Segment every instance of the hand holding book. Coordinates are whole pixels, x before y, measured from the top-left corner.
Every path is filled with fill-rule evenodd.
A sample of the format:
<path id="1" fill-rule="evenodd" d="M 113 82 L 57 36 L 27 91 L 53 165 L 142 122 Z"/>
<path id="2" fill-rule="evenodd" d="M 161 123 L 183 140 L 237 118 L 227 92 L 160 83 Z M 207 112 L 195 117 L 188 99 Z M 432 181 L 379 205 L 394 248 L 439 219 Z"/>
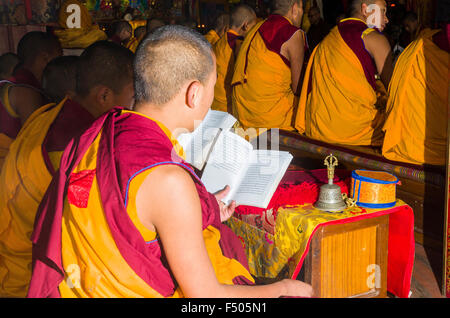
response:
<path id="1" fill-rule="evenodd" d="M 263 208 L 267 207 L 278 185 L 286 171 L 292 159 L 292 155 L 287 152 L 272 150 L 258 150 L 253 148 L 252 144 L 230 130 L 236 120 L 233 116 L 227 113 L 215 111 L 210 111 L 201 124 L 193 133 L 188 136 L 181 135 L 179 140 L 187 155 L 187 161 L 195 167 L 203 172 L 201 180 L 210 193 L 216 193 L 229 185 L 230 189 L 221 200 L 227 205 L 236 200 L 236 205 L 245 205 Z"/>

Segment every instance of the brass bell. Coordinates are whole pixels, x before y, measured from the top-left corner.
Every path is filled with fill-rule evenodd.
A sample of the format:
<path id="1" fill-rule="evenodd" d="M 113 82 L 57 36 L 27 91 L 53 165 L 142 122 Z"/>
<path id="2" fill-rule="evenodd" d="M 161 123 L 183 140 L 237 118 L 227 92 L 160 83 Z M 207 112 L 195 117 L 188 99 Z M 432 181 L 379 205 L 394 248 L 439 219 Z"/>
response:
<path id="1" fill-rule="evenodd" d="M 316 208 L 323 211 L 334 212 L 339 212 L 344 210 L 348 207 L 343 198 L 340 187 L 337 185 L 333 184 L 335 167 L 338 165 L 338 159 L 331 154 L 325 158 L 324 164 L 327 168 L 328 172 L 328 184 L 322 185 L 320 189 L 319 199 L 314 206 Z"/>

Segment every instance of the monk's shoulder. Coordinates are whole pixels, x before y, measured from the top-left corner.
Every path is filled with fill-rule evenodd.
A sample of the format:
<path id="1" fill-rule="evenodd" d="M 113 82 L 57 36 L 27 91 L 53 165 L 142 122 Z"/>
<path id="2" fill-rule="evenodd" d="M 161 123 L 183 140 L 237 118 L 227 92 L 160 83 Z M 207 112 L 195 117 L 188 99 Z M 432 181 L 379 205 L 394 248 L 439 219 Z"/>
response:
<path id="1" fill-rule="evenodd" d="M 147 175 L 139 190 L 138 195 L 141 198 L 146 198 L 146 204 L 150 204 L 152 209 L 160 207 L 165 207 L 167 212 L 171 206 L 200 206 L 199 199 L 195 184 L 189 173 L 183 168 L 177 165 L 162 165 L 152 169 L 152 172 Z"/>
<path id="2" fill-rule="evenodd" d="M 385 35 L 378 31 L 374 30 L 363 37 L 364 44 L 366 48 L 372 55 L 377 51 L 382 51 L 391 50 L 391 47 L 389 41 Z"/>
<path id="3" fill-rule="evenodd" d="M 367 43 L 372 44 L 372 43 L 381 44 L 389 43 L 389 42 L 386 36 L 382 33 L 374 29 L 373 30 L 373 31 L 366 32 L 366 34 L 363 38 L 364 41 L 367 46 Z"/>
<path id="4" fill-rule="evenodd" d="M 24 86 L 17 86 L 15 85 L 9 89 L 9 100 L 11 105 L 14 109 L 24 121 L 33 111 L 42 106 L 43 106 L 46 101 L 44 97 L 41 92 L 33 88 Z"/>
<path id="5" fill-rule="evenodd" d="M 17 102 L 34 101 L 38 100 L 39 101 L 43 100 L 43 97 L 41 92 L 33 88 L 26 86 L 17 85 L 13 85 L 9 90 L 9 98 L 11 102 L 12 103 Z"/>

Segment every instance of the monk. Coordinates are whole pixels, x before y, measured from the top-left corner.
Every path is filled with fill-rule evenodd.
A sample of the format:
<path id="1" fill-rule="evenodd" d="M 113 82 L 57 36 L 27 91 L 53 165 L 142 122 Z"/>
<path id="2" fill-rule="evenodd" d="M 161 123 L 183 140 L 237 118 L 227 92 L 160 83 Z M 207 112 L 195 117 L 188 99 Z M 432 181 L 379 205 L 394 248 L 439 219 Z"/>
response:
<path id="1" fill-rule="evenodd" d="M 65 0 L 60 7 L 58 15 L 58 24 L 60 28 L 54 30 L 54 33 L 59 39 L 63 48 L 72 49 L 83 49 L 98 41 L 107 39 L 106 33 L 100 29 L 98 25 L 93 23 L 91 15 L 85 5 L 78 0 Z"/>
<path id="2" fill-rule="evenodd" d="M 419 19 L 416 13 L 412 12 L 407 12 L 404 18 L 403 19 L 403 26 L 409 37 L 410 42 L 412 42 L 418 38 L 420 34 L 424 29 L 424 27 L 419 21 Z"/>
<path id="3" fill-rule="evenodd" d="M 299 28 L 303 17 L 302 0 L 275 0 L 275 12 L 265 20 L 258 23 L 247 35 L 239 51 L 235 65 L 235 70 L 232 80 L 232 100 L 233 114 L 244 128 L 278 128 L 288 130 L 293 130 L 293 119 L 294 107 L 299 102 L 296 98 L 300 91 L 301 76 L 304 58 L 306 42 L 304 33 Z"/>
<path id="4" fill-rule="evenodd" d="M 126 46 L 133 34 L 133 32 L 132 27 L 130 23 L 126 21 L 120 21 L 115 24 L 114 31 L 114 33 L 110 39 L 113 42 L 121 45 Z"/>
<path id="5" fill-rule="evenodd" d="M 296 129 L 300 132 L 311 138 L 334 144 L 361 146 L 381 146 L 383 139 L 382 127 L 385 117 L 383 101 L 385 94 L 384 86 L 388 88 L 393 69 L 391 47 L 386 37 L 381 32 L 388 22 L 386 15 L 386 2 L 382 0 L 354 0 L 352 4 L 352 17 L 340 21 L 317 47 L 313 52 L 307 67 L 296 119 Z M 367 24 L 368 19 L 372 23 L 378 21 L 378 28 L 370 28 Z M 377 76 L 382 80 L 377 82 Z"/>
<path id="6" fill-rule="evenodd" d="M 311 286 L 296 280 L 283 280 L 270 285 L 254 286 L 242 245 L 232 231 L 221 223 L 232 215 L 235 205 L 226 205 L 219 202 L 230 188 L 213 195 L 207 192 L 197 175 L 183 159 L 183 150 L 176 141 L 177 131 L 193 131 L 195 122 L 204 118 L 212 103 L 216 78 L 215 59 L 211 46 L 201 34 L 178 24 L 159 28 L 145 38 L 137 50 L 134 68 L 136 97 L 135 112 L 118 108 L 102 116 L 81 137 L 74 140 L 63 154 L 59 173 L 50 186 L 40 206 L 33 234 L 33 273 L 27 297 L 272 297 L 284 295 L 311 296 Z"/>
<path id="7" fill-rule="evenodd" d="M 212 109 L 232 113 L 231 105 L 231 82 L 234 70 L 234 64 L 238 51 L 238 47 L 242 42 L 245 36 L 248 32 L 256 23 L 256 15 L 253 9 L 246 5 L 239 5 L 234 10 L 231 15 L 230 29 L 222 37 L 213 47 L 216 58 L 217 68 L 217 81 L 215 87 Z"/>
<path id="8" fill-rule="evenodd" d="M 448 23 L 443 29 L 434 30 L 426 29 L 420 34 L 418 39 L 412 42 L 400 56 L 396 65 L 389 89 L 389 97 L 387 105 L 387 119 L 383 129 L 386 133 L 382 150 L 383 155 L 390 160 L 398 161 L 420 165 L 424 164 L 433 165 L 445 165 L 447 156 L 447 136 L 449 91 L 450 48 L 449 50 L 450 26 Z"/>
<path id="9" fill-rule="evenodd" d="M 145 36 L 147 31 L 145 26 L 138 26 L 134 31 L 134 35 L 131 40 L 127 43 L 126 47 L 132 51 L 134 54 L 136 51 L 137 47 L 142 40 Z"/>
<path id="10" fill-rule="evenodd" d="M 32 246 L 30 239 L 38 206 L 55 172 L 59 169 L 60 159 L 63 151 L 71 139 L 83 132 L 97 117 L 117 105 L 132 106 L 134 92 L 132 78 L 132 68 L 133 54 L 127 49 L 109 41 L 99 41 L 88 47 L 78 59 L 76 67 L 76 87 L 65 87 L 65 91 L 55 92 L 57 96 L 69 95 L 72 90 L 77 94 L 72 98 L 65 98 L 57 104 L 53 103 L 42 107 L 32 114 L 11 148 L 0 177 L 0 282 L 0 297 L 25 297 L 31 276 Z M 66 73 L 71 67 L 58 62 L 58 65 L 50 65 L 52 72 L 63 71 L 58 74 L 49 74 L 45 77 L 56 82 L 48 83 L 48 87 L 58 87 L 60 81 L 74 82 L 73 78 L 68 79 Z"/>
<path id="11" fill-rule="evenodd" d="M 214 27 L 210 30 L 208 32 L 205 36 L 205 37 L 211 45 L 215 45 L 219 40 L 225 33 L 229 28 L 230 24 L 230 15 L 226 13 L 221 13 L 217 18 L 215 22 Z"/>
<path id="12" fill-rule="evenodd" d="M 73 99 L 75 95 L 76 83 L 76 72 L 78 56 L 62 56 L 56 58 L 49 62 L 44 70 L 42 78 L 42 88 L 49 102 L 57 104 L 63 100 L 66 97 Z"/>
<path id="13" fill-rule="evenodd" d="M 16 67 L 16 70 L 13 77 L 9 78 L 7 82 L 0 82 L 0 170 L 11 144 L 17 136 L 22 126 L 31 114 L 39 107 L 47 103 L 46 98 L 42 91 L 41 82 L 42 73 L 48 62 L 55 57 L 62 55 L 61 45 L 56 37 L 44 32 L 33 31 L 24 35 L 18 43 L 17 54 L 20 60 L 20 65 Z"/>
<path id="14" fill-rule="evenodd" d="M 20 60 L 18 56 L 15 54 L 10 52 L 8 53 L 2 54 L 0 57 L 0 80 L 5 80 L 13 76 L 14 71 L 17 65 L 19 64 Z"/>

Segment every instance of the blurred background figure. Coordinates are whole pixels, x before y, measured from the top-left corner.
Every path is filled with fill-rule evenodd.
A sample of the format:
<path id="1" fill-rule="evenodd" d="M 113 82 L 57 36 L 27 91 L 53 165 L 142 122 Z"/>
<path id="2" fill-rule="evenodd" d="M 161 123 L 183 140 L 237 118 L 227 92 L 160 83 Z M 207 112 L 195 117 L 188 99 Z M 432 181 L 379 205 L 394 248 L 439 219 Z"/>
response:
<path id="1" fill-rule="evenodd" d="M 19 63 L 20 61 L 19 57 L 16 54 L 8 52 L 0 56 L 0 80 L 4 80 L 7 79 L 12 76 L 14 71 L 16 67 Z"/>
<path id="2" fill-rule="evenodd" d="M 132 51 L 134 54 L 139 44 L 145 36 L 147 32 L 146 27 L 144 26 L 138 26 L 134 31 L 134 35 L 131 39 L 127 44 L 126 47 Z"/>
<path id="3" fill-rule="evenodd" d="M 308 17 L 311 25 L 307 33 L 307 37 L 310 50 L 312 51 L 323 39 L 329 32 L 332 27 L 321 18 L 320 11 L 318 7 L 311 7 L 308 14 Z"/>
<path id="4" fill-rule="evenodd" d="M 114 27 L 114 33 L 110 39 L 111 41 L 121 45 L 125 46 L 131 38 L 133 34 L 132 26 L 131 26 L 129 22 L 125 21 L 118 21 Z"/>

